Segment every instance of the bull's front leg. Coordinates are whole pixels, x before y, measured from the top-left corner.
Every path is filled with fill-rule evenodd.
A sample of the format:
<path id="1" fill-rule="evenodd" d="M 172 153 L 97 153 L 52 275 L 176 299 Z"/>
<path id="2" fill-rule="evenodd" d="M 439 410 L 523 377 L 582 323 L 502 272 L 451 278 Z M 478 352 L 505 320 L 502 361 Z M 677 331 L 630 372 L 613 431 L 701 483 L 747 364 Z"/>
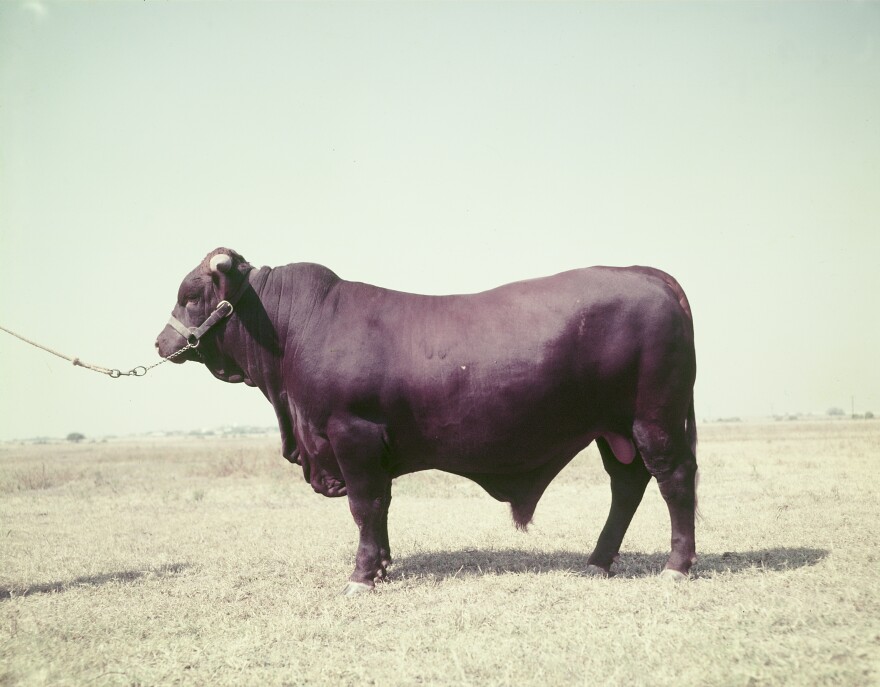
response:
<path id="1" fill-rule="evenodd" d="M 390 563 L 390 555 L 387 530 L 387 518 L 390 501 L 390 481 L 385 488 L 365 490 L 361 493 L 354 494 L 350 485 L 348 489 L 348 496 L 351 513 L 359 529 L 359 541 L 354 570 L 344 591 L 346 596 L 373 590 L 375 583 L 387 578 L 387 567 Z"/>
<path id="2" fill-rule="evenodd" d="M 387 525 L 391 494 L 391 477 L 382 465 L 386 449 L 383 428 L 358 418 L 331 421 L 328 427 L 328 435 L 345 480 L 350 509 L 354 520 L 359 530 L 359 541 L 354 570 L 344 591 L 348 596 L 372 590 L 377 582 L 386 578 L 391 560 Z"/>

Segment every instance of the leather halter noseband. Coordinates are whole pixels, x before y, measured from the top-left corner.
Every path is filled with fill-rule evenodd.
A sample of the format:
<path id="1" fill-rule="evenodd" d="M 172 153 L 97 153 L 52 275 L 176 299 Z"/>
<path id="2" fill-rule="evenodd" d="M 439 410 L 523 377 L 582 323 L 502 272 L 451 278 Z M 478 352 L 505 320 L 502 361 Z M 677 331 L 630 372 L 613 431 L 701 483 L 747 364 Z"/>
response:
<path id="1" fill-rule="evenodd" d="M 183 337 L 191 348 L 197 348 L 201 339 L 214 325 L 230 316 L 234 310 L 234 306 L 251 285 L 249 280 L 253 270 L 252 268 L 245 276 L 243 283 L 230 299 L 221 300 L 213 311 L 199 327 L 188 327 L 172 315 L 167 323 Z"/>

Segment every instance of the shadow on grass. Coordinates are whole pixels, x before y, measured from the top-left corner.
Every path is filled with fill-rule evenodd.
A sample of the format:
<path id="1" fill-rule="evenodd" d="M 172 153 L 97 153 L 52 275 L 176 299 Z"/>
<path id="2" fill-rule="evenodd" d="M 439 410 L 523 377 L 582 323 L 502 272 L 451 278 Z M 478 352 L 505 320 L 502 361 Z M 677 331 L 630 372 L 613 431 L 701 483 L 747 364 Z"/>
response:
<path id="1" fill-rule="evenodd" d="M 554 571 L 567 571 L 577 574 L 583 573 L 588 567 L 588 553 L 565 551 L 545 552 L 514 549 L 486 550 L 466 549 L 457 551 L 446 551 L 419 553 L 402 558 L 393 565 L 392 576 L 419 576 L 424 575 L 442 578 L 511 573 L 544 573 Z M 691 572 L 693 578 L 702 578 L 722 573 L 737 573 L 749 570 L 780 571 L 816 565 L 829 555 L 830 551 L 822 549 L 781 547 L 754 551 L 698 554 L 700 559 Z M 662 571 L 668 557 L 666 553 L 623 552 L 618 563 L 613 566 L 614 577 L 637 578 L 657 575 Z"/>
<path id="2" fill-rule="evenodd" d="M 184 563 L 173 563 L 146 570 L 136 570 L 104 573 L 97 575 L 79 577 L 72 580 L 53 582 L 28 586 L 0 587 L 0 600 L 7 600 L 13 597 L 22 597 L 36 594 L 64 592 L 72 588 L 84 586 L 100 586 L 113 582 L 127 582 L 153 576 L 162 577 L 176 574 L 190 566 Z"/>

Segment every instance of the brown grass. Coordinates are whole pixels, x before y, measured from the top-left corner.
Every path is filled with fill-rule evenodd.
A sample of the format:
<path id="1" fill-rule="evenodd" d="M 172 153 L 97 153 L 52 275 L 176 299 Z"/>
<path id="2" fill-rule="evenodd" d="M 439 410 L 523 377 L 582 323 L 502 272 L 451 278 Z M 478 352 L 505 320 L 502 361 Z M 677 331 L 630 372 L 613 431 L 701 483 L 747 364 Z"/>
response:
<path id="1" fill-rule="evenodd" d="M 395 558 L 392 581 L 365 598 L 347 599 L 339 595 L 352 565 L 357 534 L 344 501 L 319 498 L 279 454 L 276 440 L 225 440 L 0 447 L 0 684 L 33 685 L 312 685 L 316 684 L 595 685 L 870 685 L 880 681 L 880 582 L 876 549 L 880 494 L 874 474 L 880 452 L 880 421 L 702 426 L 700 447 L 702 520 L 698 524 L 699 562 L 689 583 L 672 587 L 657 580 L 668 547 L 668 519 L 655 485 L 651 487 L 626 539 L 617 577 L 602 581 L 580 575 L 607 511 L 608 481 L 592 448 L 574 461 L 548 489 L 528 535 L 514 529 L 507 509 L 466 480 L 436 472 L 397 479 L 390 526 Z"/>

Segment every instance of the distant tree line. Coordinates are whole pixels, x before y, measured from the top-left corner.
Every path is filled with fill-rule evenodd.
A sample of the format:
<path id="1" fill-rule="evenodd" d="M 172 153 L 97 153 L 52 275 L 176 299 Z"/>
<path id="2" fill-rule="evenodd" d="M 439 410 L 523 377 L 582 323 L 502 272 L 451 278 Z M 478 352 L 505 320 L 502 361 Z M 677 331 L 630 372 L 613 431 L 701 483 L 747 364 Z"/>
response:
<path id="1" fill-rule="evenodd" d="M 833 417 L 837 418 L 844 417 L 848 414 L 841 408 L 834 406 L 836 407 L 831 407 L 825 412 L 829 417 Z M 868 411 L 863 414 L 852 413 L 852 419 L 874 419 L 874 414 L 870 411 Z"/>

